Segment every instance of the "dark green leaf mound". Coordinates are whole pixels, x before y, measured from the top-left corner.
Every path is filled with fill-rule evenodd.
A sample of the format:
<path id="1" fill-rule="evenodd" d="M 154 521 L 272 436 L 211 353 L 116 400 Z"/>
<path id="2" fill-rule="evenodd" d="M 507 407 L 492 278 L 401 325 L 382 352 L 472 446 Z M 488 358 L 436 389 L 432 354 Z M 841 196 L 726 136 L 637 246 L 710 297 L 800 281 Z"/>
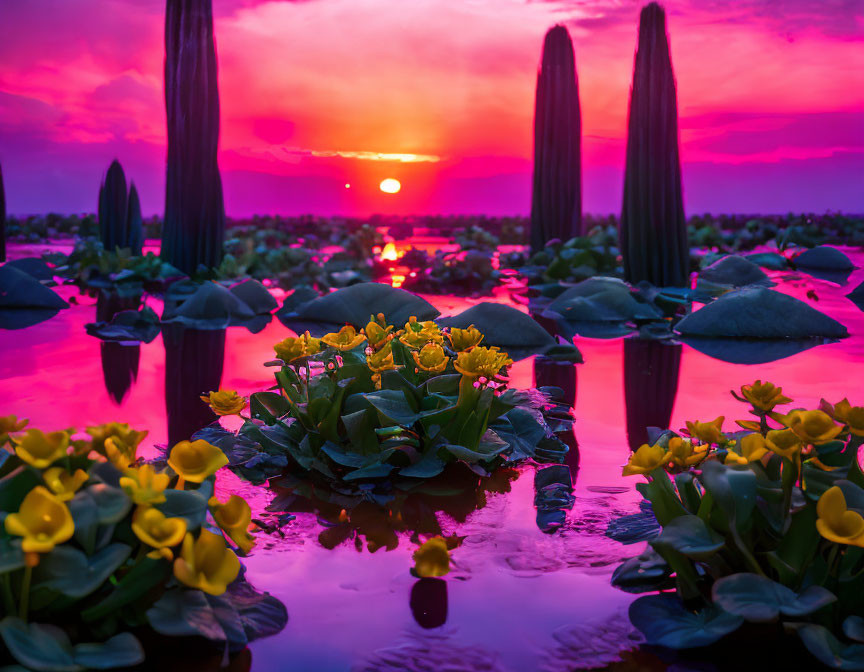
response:
<path id="1" fill-rule="evenodd" d="M 699 279 L 720 285 L 726 285 L 736 287 L 741 287 L 753 284 L 762 284 L 770 282 L 767 275 L 761 270 L 757 264 L 746 258 L 734 255 L 728 255 L 714 262 L 699 273 Z"/>
<path id="2" fill-rule="evenodd" d="M 688 315 L 679 322 L 676 329 L 681 335 L 734 338 L 774 339 L 823 337 L 830 338 L 843 338 L 849 336 L 846 327 L 800 300 L 763 287 L 749 287 L 727 293 L 715 301 Z"/>
<path id="3" fill-rule="evenodd" d="M 793 259 L 794 265 L 799 268 L 832 271 L 847 271 L 853 269 L 854 266 L 849 257 L 839 250 L 829 246 L 819 246 L 804 251 L 799 255 Z"/>

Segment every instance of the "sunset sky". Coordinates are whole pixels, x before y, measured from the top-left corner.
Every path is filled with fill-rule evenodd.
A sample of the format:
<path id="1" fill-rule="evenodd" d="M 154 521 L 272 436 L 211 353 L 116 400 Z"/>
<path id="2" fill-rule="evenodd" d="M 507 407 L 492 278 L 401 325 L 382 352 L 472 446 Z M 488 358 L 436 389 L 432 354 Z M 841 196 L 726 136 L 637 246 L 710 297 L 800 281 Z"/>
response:
<path id="1" fill-rule="evenodd" d="M 281 214 L 455 213 L 526 214 L 530 206 L 533 96 L 543 34 L 554 23 L 567 24 L 575 45 L 583 120 L 583 185 L 586 212 L 619 212 L 628 99 L 640 3 L 627 0 L 214 0 L 222 114 L 220 157 L 228 215 Z M 686 212 L 864 211 L 864 4 L 856 0 L 672 0 L 665 2 L 678 92 Z M 94 211 L 101 176 L 115 156 L 138 186 L 146 215 L 161 213 L 164 198 L 165 116 L 162 88 L 164 5 L 163 0 L 2 0 L 0 12 L 0 157 L 11 214 Z M 401 193 L 384 195 L 376 185 L 389 176 L 402 181 Z"/>

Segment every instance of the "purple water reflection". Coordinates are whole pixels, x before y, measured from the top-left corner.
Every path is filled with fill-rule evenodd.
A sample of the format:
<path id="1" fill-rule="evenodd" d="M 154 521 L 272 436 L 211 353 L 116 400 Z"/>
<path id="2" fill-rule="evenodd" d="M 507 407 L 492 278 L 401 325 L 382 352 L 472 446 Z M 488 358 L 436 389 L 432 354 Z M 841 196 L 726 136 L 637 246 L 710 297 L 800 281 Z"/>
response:
<path id="1" fill-rule="evenodd" d="M 284 528 L 285 538 L 265 537 L 247 562 L 250 581 L 284 601 L 291 619 L 282 634 L 252 645 L 252 670 L 412 670 L 434 661 L 433 669 L 566 670 L 572 661 L 604 663 L 620 647 L 628 647 L 630 628 L 625 615 L 631 597 L 607 585 L 616 561 L 637 551 L 608 540 L 603 533 L 610 518 L 636 509 L 635 481 L 622 479 L 619 472 L 633 442 L 642 440 L 645 424 L 668 421 L 673 428 L 684 426 L 684 420 L 745 417 L 728 392 L 758 377 L 780 384 L 797 404 L 814 407 L 822 396 L 833 402 L 846 396 L 859 405 L 864 361 L 864 314 L 844 296 L 864 279 L 864 271 L 857 269 L 843 286 L 800 273 L 772 273 L 781 290 L 806 300 L 848 327 L 851 337 L 841 342 L 819 346 L 773 363 L 750 366 L 717 361 L 690 347 L 576 338 L 586 364 L 554 368 L 525 359 L 513 366 L 512 385 L 553 384 L 566 388 L 574 399 L 575 435 L 579 445 L 578 474 L 574 473 L 576 504 L 557 534 L 545 535 L 536 526 L 532 468 L 524 467 L 506 492 L 486 492 L 483 501 L 464 516 L 437 515 L 442 531 L 466 537 L 462 546 L 453 553 L 454 568 L 443 584 L 419 586 L 409 572 L 414 544 L 409 529 L 396 529 L 397 548 L 370 552 L 367 538 L 358 546 L 350 539 L 329 550 L 321 542 L 323 512 L 302 513 Z M 272 344 L 292 333 L 276 320 L 256 335 L 242 328 L 199 334 L 165 332 L 148 345 L 106 347 L 85 333 L 84 324 L 96 318 L 96 299 L 76 295 L 77 304 L 48 321 L 21 331 L 0 331 L 0 395 L 3 412 L 29 417 L 34 425 L 51 429 L 120 420 L 150 431 L 146 448 L 176 439 L 213 418 L 196 395 L 220 384 L 246 394 L 272 385 L 272 372 L 260 365 L 273 357 Z M 227 473 L 219 477 L 218 490 L 245 495 L 259 515 L 276 495 Z M 459 311 L 475 300 L 427 296 L 445 314 Z M 498 289 L 493 300 L 513 303 L 506 289 Z M 863 253 L 846 250 L 858 266 L 864 265 Z M 68 287 L 58 290 L 67 300 L 77 292 Z M 159 301 L 147 299 L 158 313 Z M 818 303 L 806 295 L 815 290 Z M 105 375 L 102 362 L 114 370 Z"/>

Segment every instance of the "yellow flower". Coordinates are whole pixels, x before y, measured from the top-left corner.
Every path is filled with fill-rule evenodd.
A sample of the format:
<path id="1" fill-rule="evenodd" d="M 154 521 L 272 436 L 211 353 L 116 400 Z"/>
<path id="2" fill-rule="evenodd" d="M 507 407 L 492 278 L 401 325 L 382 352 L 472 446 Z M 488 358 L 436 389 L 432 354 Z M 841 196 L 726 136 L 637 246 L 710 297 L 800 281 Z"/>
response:
<path id="1" fill-rule="evenodd" d="M 784 430 L 771 430 L 766 434 L 765 446 L 770 450 L 780 456 L 795 461 L 799 460 L 802 447 L 801 439 L 789 428 Z"/>
<path id="2" fill-rule="evenodd" d="M 440 372 L 445 370 L 450 359 L 446 356 L 442 346 L 435 343 L 431 342 L 423 346 L 420 351 L 413 351 L 411 353 L 418 368 L 424 371 L 431 372 Z"/>
<path id="3" fill-rule="evenodd" d="M 638 450 L 632 453 L 628 462 L 623 468 L 622 475 L 626 476 L 638 474 L 647 474 L 658 468 L 665 466 L 670 460 L 670 453 L 662 448 L 660 445 L 653 445 L 643 444 Z"/>
<path id="4" fill-rule="evenodd" d="M 7 416 L 0 416 L 0 447 L 9 439 L 9 434 L 20 431 L 29 424 L 29 420 L 25 419 L 18 420 L 15 415 L 11 415 Z"/>
<path id="5" fill-rule="evenodd" d="M 387 370 L 391 370 L 397 368 L 393 358 L 392 347 L 388 342 L 383 348 L 372 354 L 367 356 L 367 367 L 374 373 L 380 373 Z"/>
<path id="6" fill-rule="evenodd" d="M 92 438 L 91 449 L 96 451 L 105 456 L 105 443 L 107 439 L 113 437 L 118 438 L 127 449 L 134 455 L 138 447 L 147 435 L 148 431 L 140 431 L 132 430 L 127 423 L 121 423 L 111 422 L 99 426 L 87 427 L 86 431 Z M 119 444 L 114 444 L 119 448 Z"/>
<path id="7" fill-rule="evenodd" d="M 484 336 L 472 323 L 467 329 L 451 328 L 449 334 L 449 338 L 453 349 L 457 352 L 466 351 L 480 344 L 484 340 Z"/>
<path id="8" fill-rule="evenodd" d="M 187 523 L 185 519 L 177 517 L 173 518 L 168 518 L 159 510 L 150 506 L 139 506 L 135 512 L 131 526 L 134 533 L 143 543 L 156 549 L 173 547 L 183 542 L 187 532 Z"/>
<path id="9" fill-rule="evenodd" d="M 58 460 L 66 456 L 70 438 L 68 432 L 63 431 L 53 432 L 46 434 L 37 429 L 29 429 L 18 441 L 15 447 L 15 452 L 21 460 L 39 469 L 45 469 Z"/>
<path id="10" fill-rule="evenodd" d="M 418 322 L 415 317 L 411 317 L 405 325 L 404 333 L 400 337 L 400 341 L 405 345 L 411 348 L 418 349 L 422 348 L 426 343 L 433 342 L 439 344 L 443 343 L 443 335 L 435 322 L 431 321 Z"/>
<path id="11" fill-rule="evenodd" d="M 67 470 L 60 467 L 53 467 L 43 472 L 43 479 L 50 490 L 56 495 L 59 500 L 64 502 L 72 499 L 77 491 L 90 477 L 85 471 L 80 469 L 76 470 L 74 474 L 70 474 Z"/>
<path id="12" fill-rule="evenodd" d="M 436 536 L 429 539 L 414 552 L 413 557 L 415 564 L 414 571 L 416 575 L 423 578 L 444 576 L 450 572 L 450 558 L 446 540 L 440 536 Z"/>
<path id="13" fill-rule="evenodd" d="M 303 335 L 296 337 L 289 337 L 274 345 L 274 350 L 278 358 L 287 363 L 317 354 L 321 350 L 320 339 L 311 337 L 310 333 L 307 330 Z"/>
<path id="14" fill-rule="evenodd" d="M 136 469 L 127 469 L 125 475 L 119 479 L 120 486 L 135 503 L 141 505 L 157 504 L 166 501 L 164 492 L 169 485 L 170 477 L 167 473 L 158 473 L 152 465 L 144 464 Z"/>
<path id="15" fill-rule="evenodd" d="M 394 327 L 391 325 L 387 325 L 383 313 L 379 313 L 376 320 L 375 316 L 370 316 L 370 320 L 365 329 L 365 334 L 370 346 L 377 350 L 388 340 Z"/>
<path id="16" fill-rule="evenodd" d="M 228 460 L 224 453 L 217 447 L 202 439 L 194 441 L 181 441 L 172 448 L 167 463 L 184 480 L 195 483 L 200 483 L 224 466 L 228 464 Z"/>
<path id="17" fill-rule="evenodd" d="M 43 486 L 35 486 L 25 497 L 17 513 L 10 513 L 5 520 L 5 529 L 8 534 L 23 537 L 22 550 L 26 553 L 48 553 L 57 545 L 69 540 L 74 533 L 74 522 L 66 505 Z"/>
<path id="18" fill-rule="evenodd" d="M 202 401 L 208 404 L 212 410 L 216 415 L 223 416 L 238 415 L 247 407 L 248 403 L 246 399 L 233 390 L 224 390 L 220 389 L 219 391 L 212 391 L 206 396 L 201 396 Z"/>
<path id="19" fill-rule="evenodd" d="M 104 443 L 103 451 L 108 461 L 114 465 L 119 471 L 124 471 L 130 468 L 137 459 L 137 447 L 125 444 L 123 440 L 117 436 L 107 437 Z"/>
<path id="20" fill-rule="evenodd" d="M 219 526 L 246 555 L 255 544 L 255 539 L 249 532 L 251 521 L 251 510 L 248 503 L 238 495 L 231 495 L 226 503 L 220 502 L 216 497 L 212 497 L 208 503 L 211 512 L 216 522 Z"/>
<path id="21" fill-rule="evenodd" d="M 240 569 L 240 563 L 235 553 L 228 549 L 222 537 L 203 529 L 196 541 L 190 533 L 184 538 L 180 557 L 174 561 L 174 575 L 181 583 L 214 596 L 222 595 L 226 590 L 228 585 L 236 579 Z"/>
<path id="22" fill-rule="evenodd" d="M 165 559 L 166 560 L 171 561 L 175 558 L 171 548 L 164 547 L 162 548 L 154 549 L 146 554 L 148 558 L 155 560 Z"/>
<path id="23" fill-rule="evenodd" d="M 817 503 L 817 512 L 818 518 L 816 522 L 817 529 L 821 536 L 836 543 L 864 547 L 864 518 L 857 512 L 848 510 L 844 494 L 838 486 L 833 486 L 823 493 Z"/>
<path id="24" fill-rule="evenodd" d="M 828 414 L 820 410 L 803 411 L 798 410 L 777 418 L 781 422 L 794 432 L 802 441 L 808 444 L 822 444 L 832 441 L 843 429 L 842 425 L 837 425 Z"/>
<path id="25" fill-rule="evenodd" d="M 354 327 L 350 325 L 345 325 L 337 333 L 329 333 L 323 336 L 320 340 L 326 344 L 340 351 L 348 351 L 357 347 L 366 340 L 364 334 L 358 333 Z"/>
<path id="26" fill-rule="evenodd" d="M 466 376 L 492 378 L 496 376 L 502 368 L 513 363 L 507 353 L 499 352 L 499 348 L 493 347 L 476 346 L 469 351 L 465 351 L 458 353 L 454 366 L 458 372 Z"/>
<path id="27" fill-rule="evenodd" d="M 721 442 L 723 438 L 722 431 L 722 425 L 725 418 L 720 416 L 710 422 L 693 422 L 687 421 L 686 425 L 691 437 L 697 438 L 706 443 L 717 444 Z"/>
<path id="28" fill-rule="evenodd" d="M 753 433 L 743 437 L 740 442 L 740 452 L 729 450 L 726 456 L 724 463 L 728 465 L 732 464 L 745 465 L 752 462 L 761 460 L 769 451 L 766 440 L 760 433 Z"/>
<path id="29" fill-rule="evenodd" d="M 751 385 L 742 385 L 741 390 L 742 396 L 754 406 L 754 408 L 764 411 L 771 411 L 775 406 L 789 403 L 793 400 L 782 395 L 782 388 L 777 387 L 768 381 L 763 384 L 761 380 L 757 380 Z"/>
<path id="30" fill-rule="evenodd" d="M 864 407 L 858 406 L 852 406 L 846 398 L 834 405 L 833 410 L 834 416 L 848 426 L 851 433 L 860 436 L 864 436 Z"/>
<path id="31" fill-rule="evenodd" d="M 672 463 L 680 467 L 685 467 L 695 465 L 704 459 L 708 453 L 708 445 L 693 446 L 692 441 L 686 440 L 678 436 L 674 436 L 669 439 L 668 448 L 668 456 Z"/>
<path id="32" fill-rule="evenodd" d="M 756 421 L 744 420 L 735 420 L 736 424 L 745 429 L 749 430 L 753 432 L 761 432 L 762 428 L 760 422 Z"/>

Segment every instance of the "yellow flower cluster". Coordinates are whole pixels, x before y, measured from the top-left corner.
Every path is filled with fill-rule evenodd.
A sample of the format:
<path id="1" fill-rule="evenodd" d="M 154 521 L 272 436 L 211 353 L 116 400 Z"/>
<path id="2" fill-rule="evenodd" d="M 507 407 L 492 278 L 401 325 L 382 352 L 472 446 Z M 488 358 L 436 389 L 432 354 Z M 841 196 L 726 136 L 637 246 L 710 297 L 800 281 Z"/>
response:
<path id="1" fill-rule="evenodd" d="M 208 404 L 215 414 L 221 416 L 239 415 L 247 407 L 248 403 L 246 399 L 233 390 L 223 389 L 216 391 L 211 391 L 207 396 L 201 396 L 202 401 Z"/>
<path id="2" fill-rule="evenodd" d="M 277 357 L 287 364 L 316 354 L 321 351 L 321 340 L 316 338 L 312 338 L 308 330 L 303 335 L 286 338 L 273 346 Z"/>
<path id="3" fill-rule="evenodd" d="M 219 596 L 238 575 L 240 566 L 237 556 L 226 544 L 223 537 L 202 529 L 196 537 L 189 531 L 186 519 L 167 516 L 155 506 L 164 502 L 172 479 L 171 472 L 159 472 L 150 464 L 137 465 L 137 448 L 147 433 L 132 430 L 125 424 L 110 423 L 86 429 L 92 440 L 82 442 L 76 454 L 85 456 L 93 452 L 112 462 L 123 474 L 119 480 L 120 487 L 136 506 L 131 519 L 131 529 L 151 558 L 173 562 L 174 575 L 182 584 Z M 24 497 L 18 509 L 5 516 L 3 527 L 8 535 L 20 537 L 28 567 L 37 566 L 41 555 L 70 540 L 75 533 L 75 522 L 67 504 L 91 478 L 85 469 L 67 470 L 72 430 L 46 433 L 32 427 L 22 435 L 12 436 L 27 425 L 28 421 L 9 416 L 0 420 L 4 443 L 9 440 L 20 459 L 41 472 L 42 483 L 32 488 Z M 228 462 L 221 450 L 205 441 L 180 441 L 170 452 L 168 464 L 178 477 L 176 488 L 182 489 L 184 482 L 201 483 Z M 245 555 L 256 543 L 249 531 L 252 527 L 250 506 L 241 498 L 233 494 L 225 504 L 214 497 L 207 504 L 215 522 Z M 237 408 L 240 402 L 227 396 L 216 396 L 215 404 Z M 66 466 L 52 466 L 62 459 Z M 174 551 L 178 546 L 181 550 L 175 560 Z"/>

